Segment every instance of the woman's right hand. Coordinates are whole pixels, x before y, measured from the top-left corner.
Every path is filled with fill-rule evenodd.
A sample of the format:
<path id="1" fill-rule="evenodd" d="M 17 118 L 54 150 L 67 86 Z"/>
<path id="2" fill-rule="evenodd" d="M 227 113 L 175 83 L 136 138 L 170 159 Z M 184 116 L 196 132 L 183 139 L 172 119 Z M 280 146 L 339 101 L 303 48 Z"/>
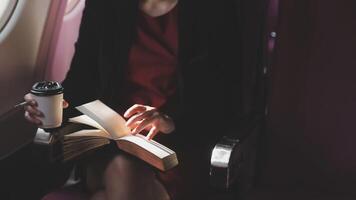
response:
<path id="1" fill-rule="evenodd" d="M 39 110 L 37 109 L 38 105 L 37 103 L 32 97 L 31 93 L 29 93 L 24 96 L 24 99 L 27 103 L 25 107 L 25 113 L 24 115 L 27 121 L 28 121 L 39 126 L 42 124 L 42 121 L 38 118 L 43 117 L 43 113 Z M 67 101 L 63 100 L 63 108 L 67 108 L 69 105 Z"/>

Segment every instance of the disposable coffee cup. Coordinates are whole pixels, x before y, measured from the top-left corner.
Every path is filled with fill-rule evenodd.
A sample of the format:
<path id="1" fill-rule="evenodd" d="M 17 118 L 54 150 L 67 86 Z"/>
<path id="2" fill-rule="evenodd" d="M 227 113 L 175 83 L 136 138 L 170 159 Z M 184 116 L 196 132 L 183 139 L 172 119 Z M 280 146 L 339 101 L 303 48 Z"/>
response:
<path id="1" fill-rule="evenodd" d="M 55 128 L 61 126 L 62 122 L 63 112 L 63 87 L 58 82 L 50 81 L 45 81 L 41 82 L 38 82 L 33 85 L 31 92 L 32 98 L 36 101 L 38 105 L 37 109 L 43 113 L 43 116 L 38 118 L 43 122 L 40 128 Z"/>

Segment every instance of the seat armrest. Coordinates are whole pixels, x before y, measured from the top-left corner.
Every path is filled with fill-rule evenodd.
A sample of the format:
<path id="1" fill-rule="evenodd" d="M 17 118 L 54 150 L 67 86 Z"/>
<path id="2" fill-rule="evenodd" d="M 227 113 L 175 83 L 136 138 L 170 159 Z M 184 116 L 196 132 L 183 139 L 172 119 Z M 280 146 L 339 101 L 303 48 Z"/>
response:
<path id="1" fill-rule="evenodd" d="M 237 178 L 231 166 L 233 162 L 237 164 L 241 162 L 241 155 L 239 154 L 240 148 L 240 140 L 236 139 L 232 139 L 226 136 L 225 136 L 217 143 L 212 151 L 210 169 L 210 182 L 212 186 L 219 188 L 228 189 L 233 182 Z M 237 161 L 231 161 L 236 160 Z"/>
<path id="2" fill-rule="evenodd" d="M 35 135 L 36 127 L 32 124 L 28 122 L 24 117 L 24 111 L 23 106 L 19 104 L 11 108 L 4 113 L 0 113 L 0 161 L 7 158 L 31 143 Z"/>
<path id="3" fill-rule="evenodd" d="M 34 147 L 33 154 L 44 159 L 48 162 L 52 164 L 59 164 L 63 162 L 62 157 L 62 150 L 63 152 L 62 145 L 61 136 L 66 133 L 70 130 L 77 130 L 69 126 L 65 126 L 54 130 L 47 130 L 39 128 L 37 130 L 35 137 L 33 141 Z M 74 164 L 66 181 L 62 187 L 69 187 L 77 184 L 81 182 L 80 175 L 80 171 L 78 170 L 78 166 Z"/>
<path id="4" fill-rule="evenodd" d="M 214 187 L 219 189 L 228 190 L 233 185 L 237 184 L 242 185 L 241 187 L 246 189 L 252 185 L 254 175 L 257 140 L 262 123 L 262 117 L 255 117 L 244 120 L 241 120 L 233 133 L 222 138 L 215 146 L 212 150 L 210 168 L 210 184 Z"/>
<path id="5" fill-rule="evenodd" d="M 83 129 L 83 126 L 79 124 L 74 123 L 64 122 L 62 126 L 57 128 L 51 129 L 44 129 L 38 128 L 35 136 L 33 140 L 37 152 L 41 152 L 42 156 L 42 157 L 47 159 L 51 162 L 63 162 L 63 136 L 70 133 Z"/>

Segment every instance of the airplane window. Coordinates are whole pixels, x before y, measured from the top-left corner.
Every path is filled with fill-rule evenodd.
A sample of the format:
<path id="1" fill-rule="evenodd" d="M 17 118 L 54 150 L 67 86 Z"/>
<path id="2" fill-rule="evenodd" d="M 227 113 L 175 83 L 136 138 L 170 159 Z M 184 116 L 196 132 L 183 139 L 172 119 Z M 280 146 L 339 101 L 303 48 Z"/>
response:
<path id="1" fill-rule="evenodd" d="M 17 0 L 0 0 L 0 31 L 6 24 L 6 23 L 10 17 L 17 2 Z"/>
<path id="2" fill-rule="evenodd" d="M 67 14 L 71 12 L 76 6 L 80 1 L 81 0 L 68 0 L 67 3 L 66 9 L 65 13 Z"/>

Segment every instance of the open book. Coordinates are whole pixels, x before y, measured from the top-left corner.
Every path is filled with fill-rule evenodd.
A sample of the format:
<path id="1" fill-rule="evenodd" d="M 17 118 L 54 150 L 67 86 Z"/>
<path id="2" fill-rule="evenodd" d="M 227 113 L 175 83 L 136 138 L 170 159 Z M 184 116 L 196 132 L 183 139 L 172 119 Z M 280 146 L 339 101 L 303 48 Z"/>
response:
<path id="1" fill-rule="evenodd" d="M 126 123 L 123 117 L 104 104 L 99 100 L 98 100 L 76 107 L 83 115 L 69 119 L 69 122 L 83 124 L 93 128 L 87 128 L 64 135 L 63 142 L 63 160 L 70 160 L 88 151 L 110 143 L 110 140 L 115 140 L 119 148 L 126 152 L 135 156 L 155 167 L 163 171 L 170 169 L 178 164 L 176 153 L 170 149 L 155 141 L 146 139 L 142 134 L 131 135 L 130 129 L 124 124 Z"/>

